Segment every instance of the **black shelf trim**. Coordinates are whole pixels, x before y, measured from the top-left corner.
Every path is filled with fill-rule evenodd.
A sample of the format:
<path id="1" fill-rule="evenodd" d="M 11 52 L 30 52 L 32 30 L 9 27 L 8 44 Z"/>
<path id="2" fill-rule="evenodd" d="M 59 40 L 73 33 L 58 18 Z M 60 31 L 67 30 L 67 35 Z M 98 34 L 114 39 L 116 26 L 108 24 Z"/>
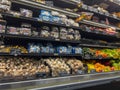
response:
<path id="1" fill-rule="evenodd" d="M 74 17 L 79 17 L 80 15 L 76 13 L 65 10 L 61 9 L 62 8 L 52 7 L 44 4 L 38 3 L 37 2 L 30 0 L 32 1 L 28 0 L 12 0 L 13 3 L 16 3 L 22 5 L 20 4 L 31 7 L 32 8 L 43 9 L 51 11 L 52 9 L 52 11 L 56 11 L 66 14 L 67 16 Z"/>
<path id="2" fill-rule="evenodd" d="M 9 53 L 0 53 L 0 56 L 30 56 L 41 57 L 48 56 L 46 57 L 50 56 L 49 57 L 55 56 L 62 57 L 81 57 L 83 55 L 79 54 L 64 54 L 50 53 L 23 53 L 19 55 L 15 54 L 16 55 L 12 55 Z"/>
<path id="3" fill-rule="evenodd" d="M 118 31 L 120 31 L 120 28 L 115 26 L 108 25 L 96 22 L 87 20 L 83 20 L 78 23 L 81 23 L 93 26 L 104 28 L 114 28 Z"/>
<path id="4" fill-rule="evenodd" d="M 63 24 L 56 23 L 47 21 L 42 21 L 35 18 L 31 18 L 20 16 L 18 17 L 8 13 L 3 13 L 2 15 L 6 17 L 8 17 L 18 19 L 26 20 L 39 23 L 43 23 L 56 26 L 64 27 L 68 28 L 72 28 L 76 30 L 83 31 L 85 30 L 83 30 L 79 27 L 71 26 L 67 26 Z M 99 35 L 108 36 L 117 38 L 119 37 L 115 36 L 104 34 L 92 32 L 88 32 L 91 33 Z M 91 20 L 90 22 L 92 22 Z M 87 32 L 86 30 L 85 32 Z"/>
<path id="5" fill-rule="evenodd" d="M 7 38 L 11 39 L 10 38 L 16 39 L 14 38 L 23 39 L 35 40 L 46 41 L 54 42 L 65 43 L 78 44 L 80 45 L 78 46 L 85 47 L 90 47 L 103 48 L 112 48 L 110 49 L 116 48 L 120 48 L 116 46 L 114 46 L 110 45 L 112 46 L 106 45 L 107 46 L 103 45 L 99 45 L 101 44 L 96 45 L 90 44 L 85 44 L 81 41 L 82 39 L 80 41 L 68 40 L 54 39 L 47 38 L 41 37 L 29 36 L 21 35 L 7 34 L 0 34 L 1 37 Z"/>
<path id="6" fill-rule="evenodd" d="M 108 48 L 115 49 L 113 48 L 118 48 L 120 47 L 110 46 L 105 45 L 107 46 L 103 45 L 99 45 L 87 44 L 79 44 L 79 46 L 84 47 L 90 47 L 103 48 Z"/>

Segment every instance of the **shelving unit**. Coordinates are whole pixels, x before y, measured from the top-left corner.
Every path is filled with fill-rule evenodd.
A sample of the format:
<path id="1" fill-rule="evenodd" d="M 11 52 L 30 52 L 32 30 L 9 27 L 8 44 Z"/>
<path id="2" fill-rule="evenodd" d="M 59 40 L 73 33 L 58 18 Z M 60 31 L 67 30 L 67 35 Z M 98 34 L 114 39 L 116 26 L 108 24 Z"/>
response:
<path id="1" fill-rule="evenodd" d="M 101 16 L 106 17 L 112 20 L 115 20 L 120 21 L 120 19 L 111 15 L 112 14 L 107 15 L 109 14 L 102 13 L 98 11 L 97 12 L 89 9 L 88 7 L 90 6 L 86 4 L 83 4 L 87 7 L 86 8 L 80 7 L 80 9 L 79 7 L 80 11 L 84 11 L 93 12 L 93 13 Z M 103 1 L 111 5 L 112 4 L 114 4 L 114 7 L 116 4 L 118 7 L 118 3 L 117 5 L 114 1 L 113 2 L 110 0 L 102 0 L 97 2 L 103 2 Z M 77 7 L 77 5 L 81 4 L 78 2 L 74 2 L 73 0 L 74 3 L 71 3 L 72 1 L 70 2 L 69 2 L 66 0 L 60 0 L 66 3 L 71 4 Z M 86 1 L 87 3 L 87 0 Z"/>
<path id="2" fill-rule="evenodd" d="M 39 9 L 43 9 L 56 11 L 60 12 L 72 17 L 77 17 L 81 15 L 75 13 L 63 10 L 59 9 L 59 8 L 47 6 L 43 4 L 37 3 L 33 1 L 25 0 L 26 1 L 22 0 L 19 0 L 15 1 L 17 0 L 12 0 L 12 2 L 24 5 L 30 6 L 31 7 L 32 6 Z"/>
<path id="3" fill-rule="evenodd" d="M 65 24 L 62 24 L 48 21 L 44 21 L 35 17 L 39 17 L 36 14 L 32 17 L 27 17 L 15 15 L 8 12 L 5 12 L 0 14 L 4 17 L 2 18 L 7 21 L 5 29 L 5 33 L 0 33 L 0 40 L 2 40 L 6 44 L 9 42 L 15 43 L 17 40 L 18 44 L 22 44 L 30 42 L 41 43 L 50 43 L 55 44 L 54 49 L 56 49 L 57 45 L 69 45 L 69 44 L 74 47 L 81 47 L 82 51 L 84 48 L 97 48 L 99 53 L 99 49 L 109 49 L 113 50 L 120 49 L 120 45 L 115 42 L 120 42 L 120 36 L 115 35 L 111 35 L 103 33 L 88 31 L 76 26 L 69 26 Z M 24 90 L 22 89 L 31 90 L 54 90 L 52 89 L 59 90 L 63 89 L 66 90 L 71 90 L 75 89 L 88 87 L 110 83 L 114 81 L 116 82 L 120 81 L 120 71 L 110 70 L 113 72 L 105 72 L 104 70 L 98 73 L 92 69 L 94 71 L 89 74 L 84 72 L 86 71 L 84 70 L 78 70 L 78 74 L 72 74 L 72 70 L 73 68 L 70 69 L 70 74 L 68 75 L 64 72 L 59 73 L 60 77 L 56 76 L 49 75 L 48 77 L 44 76 L 43 73 L 38 74 L 41 76 L 37 77 L 35 75 L 33 79 L 32 77 L 26 79 L 22 81 L 16 79 L 8 80 L 8 81 L 1 78 L 0 79 L 0 89 L 5 90 L 3 89 L 16 90 Z M 41 25 L 52 26 L 59 27 L 57 28 L 63 27 L 69 29 L 73 29 L 79 31 L 81 35 L 81 39 L 79 40 L 66 40 L 60 39 L 60 37 L 56 39 L 49 37 L 47 38 L 39 36 L 27 35 L 8 34 L 7 31 L 7 26 L 11 26 L 16 27 L 16 25 L 20 26 L 21 22 L 29 23 L 30 24 L 37 28 L 41 26 Z M 96 60 L 100 61 L 104 60 L 105 61 L 113 59 L 116 60 L 120 59 L 120 58 L 115 59 L 113 58 L 106 57 L 106 58 L 101 57 L 99 58 L 88 58 L 84 57 L 84 52 L 80 53 L 82 54 L 76 54 L 56 53 L 58 52 L 50 53 L 11 53 L 0 53 L 0 57 L 9 57 L 20 58 L 18 57 L 27 58 L 37 58 L 41 59 L 40 63 L 41 61 L 43 64 L 42 58 L 46 58 L 50 57 L 50 59 L 52 58 L 56 58 L 56 57 L 61 59 L 64 58 L 66 59 L 71 58 L 76 58 L 87 61 L 88 60 Z M 13 7 L 19 6 L 15 9 L 21 8 L 19 7 L 22 6 L 22 8 L 29 8 L 27 9 L 36 10 L 34 11 L 35 13 L 34 14 L 38 13 L 42 9 L 50 11 L 56 11 L 62 14 L 64 14 L 70 18 L 75 19 L 81 15 L 77 13 L 79 12 L 74 12 L 66 10 L 60 7 L 53 6 L 53 7 L 30 0 L 12 0 L 12 4 L 16 4 L 17 5 Z M 80 26 L 82 24 L 103 28 L 115 28 L 119 34 L 120 28 L 116 26 L 107 25 L 83 19 L 83 20 L 79 22 Z M 111 20 L 119 22 L 120 18 L 116 18 L 110 15 L 102 14 L 99 12 L 90 11 L 90 10 L 84 8 L 80 8 L 80 10 L 93 12 L 97 15 L 100 15 L 100 17 L 106 17 Z M 78 7 L 76 6 L 81 3 L 80 2 L 72 0 L 61 0 L 59 1 L 53 0 L 50 1 L 59 2 L 64 2 L 65 5 L 74 5 L 74 7 Z M 51 66 L 44 62 L 45 66 L 47 64 L 50 69 L 50 74 L 52 71 Z M 107 42 L 106 43 L 102 43 L 98 40 L 102 40 Z M 89 41 L 93 39 L 95 43 L 90 43 Z M 82 66 L 87 66 L 87 64 L 86 64 Z M 26 44 L 25 48 L 28 47 Z M 66 64 L 67 65 L 70 67 L 70 65 Z"/>
<path id="4" fill-rule="evenodd" d="M 120 28 L 113 26 L 107 25 L 100 23 L 95 22 L 86 20 L 83 20 L 79 22 L 81 23 L 94 26 L 98 27 L 107 28 L 114 28 L 118 30 L 120 30 Z"/>

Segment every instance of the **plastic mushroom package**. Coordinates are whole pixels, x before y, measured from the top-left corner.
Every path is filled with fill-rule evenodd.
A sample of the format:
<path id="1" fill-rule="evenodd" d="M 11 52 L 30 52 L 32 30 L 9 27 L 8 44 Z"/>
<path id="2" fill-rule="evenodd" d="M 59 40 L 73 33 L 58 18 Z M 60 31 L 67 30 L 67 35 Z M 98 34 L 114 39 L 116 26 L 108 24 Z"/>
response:
<path id="1" fill-rule="evenodd" d="M 69 75 L 70 73 L 70 69 L 68 65 L 66 65 L 65 61 L 60 58 L 49 58 L 51 59 L 46 59 L 45 61 L 50 67 L 52 71 L 52 74 L 50 74 L 54 77 L 59 76 Z"/>
<path id="2" fill-rule="evenodd" d="M 10 10 L 11 4 L 11 0 L 0 0 L 0 12 L 6 12 Z"/>

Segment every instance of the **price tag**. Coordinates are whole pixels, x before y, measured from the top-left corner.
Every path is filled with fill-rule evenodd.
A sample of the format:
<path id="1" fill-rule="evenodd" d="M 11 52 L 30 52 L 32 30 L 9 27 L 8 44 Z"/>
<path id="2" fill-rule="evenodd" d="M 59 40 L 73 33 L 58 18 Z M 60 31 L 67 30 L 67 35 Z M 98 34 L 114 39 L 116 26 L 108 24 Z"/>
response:
<path id="1" fill-rule="evenodd" d="M 42 20 L 41 19 L 37 19 L 37 21 L 42 22 Z"/>
<path id="2" fill-rule="evenodd" d="M 60 39 L 55 39 L 56 41 L 60 41 Z"/>
<path id="3" fill-rule="evenodd" d="M 21 50 L 19 49 L 11 49 L 10 51 L 10 55 L 12 55 L 16 56 L 21 55 Z"/>
<path id="4" fill-rule="evenodd" d="M 99 13 L 103 15 L 103 12 L 99 12 Z"/>
<path id="5" fill-rule="evenodd" d="M 21 16 L 14 14 L 13 15 L 14 17 L 19 18 Z"/>
<path id="6" fill-rule="evenodd" d="M 92 74 L 97 72 L 96 71 L 95 69 L 92 70 L 90 70 L 90 74 L 91 72 Z"/>
<path id="7" fill-rule="evenodd" d="M 37 74 L 36 72 L 36 77 L 46 77 L 48 75 L 44 72 L 38 72 Z"/>
<path id="8" fill-rule="evenodd" d="M 90 59 L 92 57 L 88 54 L 85 54 L 85 59 Z"/>
<path id="9" fill-rule="evenodd" d="M 54 6 L 53 1 L 46 1 L 46 5 L 53 7 Z"/>
<path id="10" fill-rule="evenodd" d="M 85 74 L 85 71 L 81 70 L 79 70 L 78 69 L 77 74 Z"/>
<path id="11" fill-rule="evenodd" d="M 61 72 L 60 71 L 59 76 L 67 76 L 70 75 L 66 72 Z"/>
<path id="12" fill-rule="evenodd" d="M 88 6 L 84 4 L 83 3 L 82 8 L 87 10 L 88 8 Z"/>
<path id="13" fill-rule="evenodd" d="M 55 53 L 54 56 L 58 56 L 60 54 Z"/>

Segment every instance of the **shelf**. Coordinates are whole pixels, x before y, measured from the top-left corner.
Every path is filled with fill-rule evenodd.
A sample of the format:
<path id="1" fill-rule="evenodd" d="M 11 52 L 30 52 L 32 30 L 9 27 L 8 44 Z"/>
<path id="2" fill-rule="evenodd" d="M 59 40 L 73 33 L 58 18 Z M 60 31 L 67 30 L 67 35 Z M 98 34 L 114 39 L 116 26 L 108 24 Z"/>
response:
<path id="1" fill-rule="evenodd" d="M 43 23 L 52 25 L 59 26 L 63 27 L 76 29 L 81 30 L 79 27 L 71 26 L 66 26 L 65 24 L 61 24 L 47 21 L 41 21 L 40 19 L 32 18 L 25 17 L 21 16 L 15 16 L 11 14 L 7 13 L 3 13 L 1 14 L 6 17 L 4 17 L 5 19 L 8 18 L 20 19 L 24 20 L 31 21 L 39 23 Z M 120 28 L 116 27 L 103 24 L 91 21 L 85 20 L 83 20 L 78 23 L 81 23 L 94 26 L 105 28 L 109 28 L 112 27 L 120 30 Z"/>
<path id="2" fill-rule="evenodd" d="M 26 5 L 29 6 L 30 5 L 31 6 L 31 5 L 37 7 L 38 6 L 41 9 L 41 8 L 44 8 L 48 10 L 55 10 L 55 11 L 58 11 L 62 13 L 66 13 L 66 14 L 71 16 L 79 17 L 80 15 L 76 13 L 73 13 L 68 11 L 62 10 L 61 9 L 57 9 L 58 8 L 50 7 L 50 6 L 47 6 L 39 3 L 37 3 L 33 1 L 28 1 L 28 0 L 26 0 L 24 1 L 24 0 L 17 0 L 17 1 L 16 0 L 13 0 L 13 2 L 18 3 L 23 5 Z M 99 24 L 100 26 L 99 27 L 101 26 L 102 27 L 106 28 L 106 27 L 113 27 L 117 29 L 120 30 L 120 28 L 117 27 L 114 27 L 114 26 L 109 26 L 104 24 Z M 107 16 L 107 15 L 104 16 L 118 20 L 120 20 L 120 19 L 117 18 L 115 18 L 111 16 Z M 64 0 L 64 2 L 68 2 L 67 0 Z M 75 2 L 71 0 L 71 2 Z M 100 12 L 99 15 L 101 15 Z M 62 2 L 63 0 L 61 0 Z M 94 12 L 95 14 L 96 12 Z M 104 15 L 103 13 L 102 15 Z M 71 3 L 69 2 L 69 3 Z M 98 26 L 97 24 L 96 24 Z M 95 24 L 95 23 L 94 23 Z"/>
<path id="3" fill-rule="evenodd" d="M 22 54 L 18 55 L 18 54 L 11 55 L 10 53 L 0 53 L 0 56 L 22 56 L 35 57 L 47 57 L 45 56 L 50 57 L 56 57 L 54 56 L 61 57 L 81 57 L 83 55 L 79 54 L 64 54 L 50 53 L 41 53 L 37 54 L 39 53 L 34 53 Z"/>
<path id="4" fill-rule="evenodd" d="M 80 15 L 76 13 L 71 12 L 64 10 L 54 7 L 52 7 L 39 3 L 33 1 L 27 0 L 12 0 L 13 3 L 21 4 L 27 6 L 31 7 L 32 9 L 33 7 L 39 9 L 51 10 L 49 11 L 53 10 L 51 11 L 57 11 L 61 13 L 65 14 L 71 17 L 79 17 Z"/>
<path id="5" fill-rule="evenodd" d="M 120 18 L 114 17 L 110 14 L 111 15 L 107 15 L 104 13 L 102 13 L 91 10 L 88 9 L 89 6 L 85 4 L 83 4 L 87 6 L 87 8 L 85 8 L 81 7 L 79 11 L 82 9 L 82 11 L 87 11 L 92 12 L 98 15 L 105 16 L 103 17 L 108 17 L 110 19 L 120 21 Z M 77 2 L 70 0 L 70 2 L 67 0 L 60 0 L 68 4 L 71 4 L 76 6 L 81 2 L 79 2 L 75 1 Z M 112 0 L 107 0 L 105 1 L 104 2 L 111 5 L 113 5 L 110 3 L 116 4 L 113 6 L 118 5 L 120 5 L 115 2 L 112 2 Z M 104 1 L 102 0 L 100 1 L 102 2 Z M 90 2 L 89 0 L 88 2 Z"/>
<path id="6" fill-rule="evenodd" d="M 108 0 L 108 1 L 117 5 L 119 5 L 119 8 L 120 6 L 119 2 L 120 4 L 120 1 L 116 0 Z"/>
<path id="7" fill-rule="evenodd" d="M 57 89 L 62 90 L 60 89 L 69 90 L 74 90 L 80 88 L 78 89 L 82 88 L 94 86 L 105 84 L 108 84 L 114 81 L 115 82 L 120 81 L 120 72 L 118 71 L 116 71 L 114 72 L 98 73 L 94 74 L 78 75 L 73 76 L 61 77 L 54 78 L 42 79 L 33 80 L 25 81 L 16 82 L 6 83 L 2 83 L 0 84 L 0 88 L 2 89 L 17 90 L 17 89 L 20 90 L 25 90 L 23 89 L 30 90 L 59 90 Z"/>
<path id="8" fill-rule="evenodd" d="M 14 39 L 18 38 L 19 39 L 23 39 L 27 40 L 25 39 L 30 40 L 44 41 L 54 42 L 65 43 L 78 44 L 80 45 L 78 46 L 85 47 L 91 47 L 104 48 L 119 48 L 119 47 L 112 45 L 114 46 L 109 46 L 105 45 L 107 46 L 103 45 L 97 45 L 89 44 L 85 44 L 82 42 L 82 38 L 80 41 L 68 40 L 67 40 L 53 39 L 40 37 L 30 36 L 19 35 L 5 34 L 0 34 L 2 37 L 10 39 L 10 38 Z"/>
<path id="9" fill-rule="evenodd" d="M 49 38 L 40 37 L 30 36 L 21 35 L 7 34 L 0 34 L 2 36 L 5 38 L 10 39 L 10 38 L 15 39 L 15 38 L 22 39 L 26 39 L 24 40 L 28 39 L 26 40 L 32 40 L 43 41 L 56 42 L 66 43 L 79 44 L 80 42 L 81 41 L 68 40 L 55 39 Z"/>
<path id="10" fill-rule="evenodd" d="M 109 48 L 114 49 L 119 47 L 111 46 L 99 45 L 87 44 L 79 44 L 79 46 L 84 47 L 90 47 L 103 48 Z"/>
<path id="11" fill-rule="evenodd" d="M 16 16 L 12 15 L 12 14 L 5 13 L 1 14 L 4 16 L 4 19 L 13 20 L 17 20 L 26 21 L 30 23 L 30 22 L 36 25 L 39 24 L 37 25 L 41 25 L 38 23 L 44 24 L 42 23 L 50 25 L 63 27 L 68 28 L 72 28 L 76 30 L 82 31 L 83 30 L 79 27 L 71 26 L 67 26 L 63 24 L 56 23 L 47 21 L 42 21 L 35 18 L 31 18 L 19 16 L 20 17 Z M 79 23 L 84 23 L 90 25 L 90 24 L 93 25 L 94 24 L 101 27 L 100 25 L 103 25 L 104 27 L 104 24 L 101 24 L 90 21 L 84 20 L 81 22 Z M 97 35 L 107 36 L 112 37 L 112 36 L 110 35 L 106 35 L 97 33 Z M 118 37 L 114 36 L 113 37 L 117 37 L 116 38 Z M 85 32 L 87 32 L 86 30 Z M 90 33 L 92 33 L 91 31 Z M 106 25 L 105 24 L 105 26 L 106 26 Z M 94 35 L 94 32 L 93 33 Z"/>
<path id="12" fill-rule="evenodd" d="M 102 28 L 114 28 L 118 30 L 120 30 L 120 28 L 113 26 L 106 25 L 104 24 L 91 21 L 86 20 L 83 20 L 79 22 L 81 23 L 94 26 Z"/>
<path id="13" fill-rule="evenodd" d="M 68 0 L 70 1 L 66 0 L 59 0 L 65 2 L 69 4 L 72 4 L 78 6 L 76 5 L 80 3 L 80 2 L 76 0 L 77 1 L 73 0 Z"/>
<path id="14" fill-rule="evenodd" d="M 119 59 L 107 58 L 89 58 L 83 57 L 84 60 L 117 60 Z"/>
<path id="15" fill-rule="evenodd" d="M 78 27 L 72 26 L 68 26 L 64 24 L 57 23 L 48 21 L 43 21 L 38 18 L 34 18 L 33 16 L 33 18 L 20 16 L 16 16 L 8 13 L 2 13 L 2 16 L 4 16 L 4 19 L 12 19 L 24 21 L 28 21 L 30 23 L 31 22 L 35 24 L 41 24 L 39 23 L 43 24 L 42 23 L 55 26 L 63 27 L 67 28 L 71 28 L 79 30 L 82 30 Z"/>

